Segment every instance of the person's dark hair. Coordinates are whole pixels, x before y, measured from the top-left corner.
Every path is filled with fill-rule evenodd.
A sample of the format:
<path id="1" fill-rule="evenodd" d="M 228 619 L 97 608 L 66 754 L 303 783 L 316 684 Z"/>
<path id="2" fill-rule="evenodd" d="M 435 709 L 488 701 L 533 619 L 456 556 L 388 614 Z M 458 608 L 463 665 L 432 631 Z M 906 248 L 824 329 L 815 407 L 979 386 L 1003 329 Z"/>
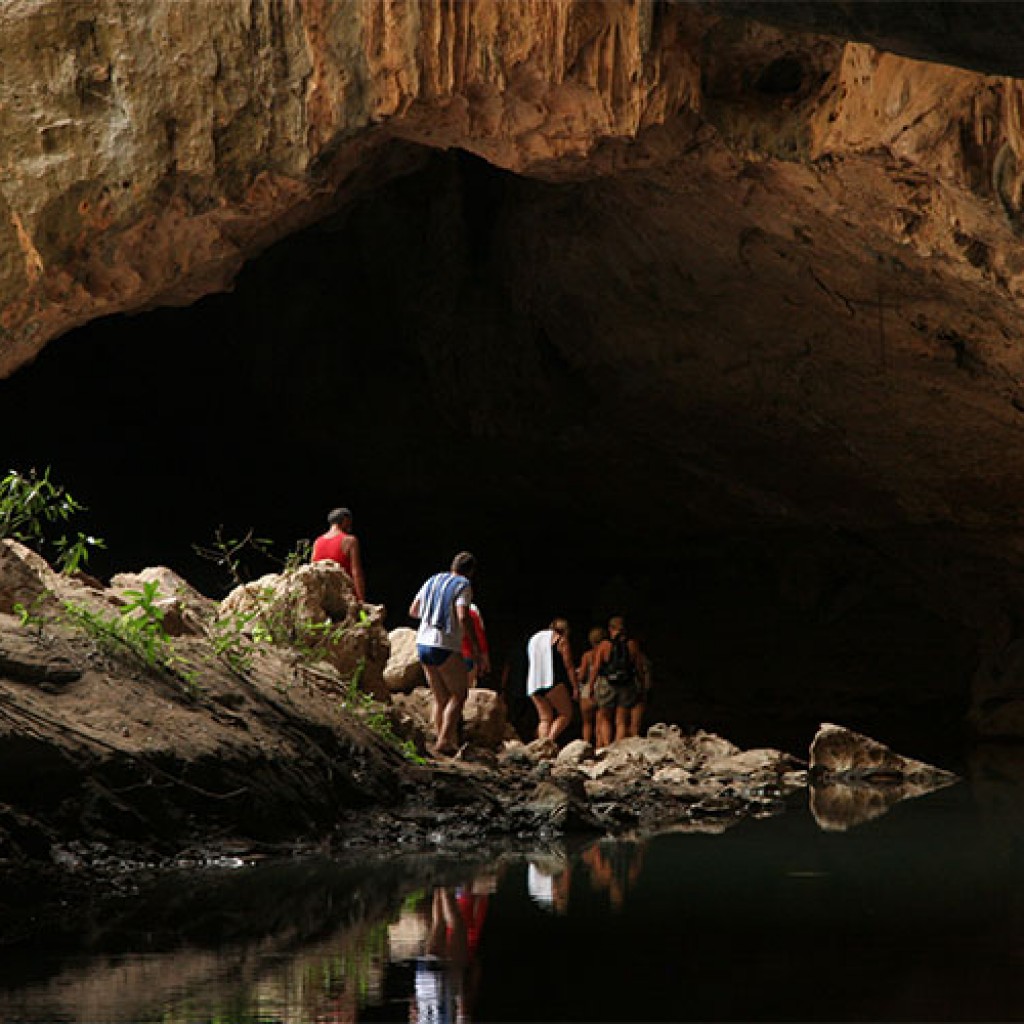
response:
<path id="1" fill-rule="evenodd" d="M 476 557 L 468 551 L 464 551 L 457 554 L 454 558 L 451 564 L 451 572 L 468 577 L 472 575 L 476 567 Z"/>
<path id="2" fill-rule="evenodd" d="M 347 508 L 342 507 L 333 509 L 328 515 L 327 522 L 331 525 L 339 525 L 352 518 L 352 512 Z"/>

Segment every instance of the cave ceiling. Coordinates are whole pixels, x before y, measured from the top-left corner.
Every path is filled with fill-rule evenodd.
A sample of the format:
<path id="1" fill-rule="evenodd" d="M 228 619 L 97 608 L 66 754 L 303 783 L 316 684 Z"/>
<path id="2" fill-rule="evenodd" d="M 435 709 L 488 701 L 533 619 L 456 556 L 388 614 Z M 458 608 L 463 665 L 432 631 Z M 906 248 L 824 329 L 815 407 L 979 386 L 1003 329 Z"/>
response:
<path id="1" fill-rule="evenodd" d="M 81 326 L 106 316 L 192 304 L 232 288 L 242 268 L 265 252 L 293 293 L 302 291 L 270 247 L 311 230 L 320 240 L 310 250 L 347 273 L 344 309 L 359 305 L 357 361 L 368 366 L 362 407 L 373 394 L 396 444 L 432 406 L 461 410 L 453 429 L 473 451 L 499 453 L 504 477 L 480 499 L 497 509 L 522 508 L 542 489 L 559 521 L 573 514 L 589 543 L 615 523 L 643 521 L 632 544 L 647 557 L 695 532 L 791 529 L 858 532 L 915 568 L 930 565 L 936 608 L 964 592 L 963 572 L 941 583 L 969 537 L 974 557 L 1015 566 L 1024 555 L 1018 536 L 1023 498 L 1024 350 L 1019 329 L 1024 280 L 1020 50 L 1024 10 L 1016 4 L 677 3 L 510 0 L 332 3 L 70 2 L 25 2 L 0 10 L 0 373 L 15 382 L 51 340 L 71 347 Z M 121 343 L 145 350 L 155 337 L 139 315 L 116 328 Z M 392 496 L 426 483 L 412 458 Z M 154 359 L 175 361 L 174 343 L 163 333 Z M 305 341 L 297 329 L 288 340 L 292 362 L 301 361 Z"/>

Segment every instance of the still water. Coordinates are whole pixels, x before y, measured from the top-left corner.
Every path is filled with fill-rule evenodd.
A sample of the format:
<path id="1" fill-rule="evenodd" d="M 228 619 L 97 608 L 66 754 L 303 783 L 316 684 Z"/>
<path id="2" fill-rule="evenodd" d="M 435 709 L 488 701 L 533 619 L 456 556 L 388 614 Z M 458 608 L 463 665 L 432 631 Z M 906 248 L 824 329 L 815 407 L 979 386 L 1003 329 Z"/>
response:
<path id="1" fill-rule="evenodd" d="M 716 834 L 667 833 L 646 841 L 599 841 L 473 858 L 409 856 L 347 866 L 328 860 L 289 861 L 173 875 L 137 893 L 104 899 L 8 937 L 0 970 L 0 1019 L 6 1022 L 133 1022 L 247 1024 L 371 1021 L 503 1021 L 1024 1020 L 1024 788 L 992 761 L 950 789 L 843 818 L 811 813 L 804 795 L 779 817 L 743 821 Z"/>

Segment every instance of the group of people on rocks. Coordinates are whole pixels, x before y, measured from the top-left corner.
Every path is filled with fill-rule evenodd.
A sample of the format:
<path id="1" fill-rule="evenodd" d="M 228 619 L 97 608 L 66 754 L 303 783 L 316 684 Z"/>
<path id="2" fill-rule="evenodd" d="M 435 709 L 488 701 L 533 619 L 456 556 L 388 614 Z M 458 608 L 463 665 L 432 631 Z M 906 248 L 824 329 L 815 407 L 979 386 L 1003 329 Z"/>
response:
<path id="1" fill-rule="evenodd" d="M 590 646 L 576 664 L 569 639 L 569 621 L 557 617 L 548 627 L 533 634 L 528 641 L 526 691 L 538 715 L 536 738 L 557 741 L 574 721 L 574 702 L 579 704 L 583 740 L 599 747 L 639 734 L 651 684 L 649 662 L 636 640 L 628 635 L 623 617 L 613 616 L 605 627 L 594 627 L 588 634 Z M 437 756 L 452 756 L 459 750 L 459 729 L 468 689 L 491 672 L 490 653 L 480 611 L 473 602 L 472 581 L 478 564 L 474 555 L 464 550 L 455 556 L 448 570 L 431 575 L 421 586 L 408 609 L 411 617 L 419 621 L 416 640 L 417 654 L 433 696 L 436 741 L 430 751 Z M 328 514 L 329 529 L 314 542 L 311 561 L 331 560 L 338 563 L 352 578 L 358 600 L 365 601 L 365 583 L 358 541 L 352 532 L 352 512 L 339 507 Z"/>
<path id="2" fill-rule="evenodd" d="M 573 721 L 573 701 L 578 702 L 582 721 L 582 739 L 600 748 L 627 737 L 639 735 L 651 682 L 649 662 L 634 638 L 628 636 L 624 617 L 614 616 L 609 620 L 607 629 L 598 626 L 591 629 L 588 635 L 590 646 L 576 665 L 569 638 L 570 628 L 567 619 L 555 618 L 548 628 L 533 634 L 528 644 L 527 692 L 536 707 L 538 718 L 537 738 L 557 741 Z"/>

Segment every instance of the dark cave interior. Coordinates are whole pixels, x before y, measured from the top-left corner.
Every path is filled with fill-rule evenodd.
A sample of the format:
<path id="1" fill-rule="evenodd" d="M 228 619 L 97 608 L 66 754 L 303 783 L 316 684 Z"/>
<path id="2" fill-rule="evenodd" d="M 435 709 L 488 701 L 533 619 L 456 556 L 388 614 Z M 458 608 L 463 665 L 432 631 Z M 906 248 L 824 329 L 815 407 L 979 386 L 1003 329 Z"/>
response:
<path id="1" fill-rule="evenodd" d="M 600 185 L 547 183 L 519 178 L 463 153 L 424 153 L 418 170 L 369 190 L 323 222 L 274 246 L 243 269 L 231 293 L 208 296 L 193 305 L 97 320 L 53 342 L 33 364 L 0 384 L 0 417 L 8 468 L 51 467 L 53 476 L 90 509 L 79 525 L 107 540 L 90 567 L 100 575 L 165 563 L 215 597 L 226 590 L 228 578 L 194 551 L 222 525 L 226 535 L 270 537 L 281 554 L 321 531 L 327 510 L 342 503 L 354 509 L 372 600 L 387 604 L 389 626 L 408 625 L 406 607 L 420 581 L 466 547 L 482 562 L 477 591 L 499 664 L 507 650 L 559 613 L 570 617 L 577 655 L 590 627 L 621 611 L 650 650 L 657 688 L 650 716 L 718 730 L 744 744 L 807 744 L 819 720 L 834 720 L 893 741 L 914 733 L 916 754 L 947 746 L 963 722 L 974 639 L 916 603 L 899 575 L 853 533 L 726 515 L 716 524 L 715 505 L 694 497 L 709 466 L 675 464 L 657 442 L 657 408 L 645 409 L 644 376 L 622 374 L 589 348 L 588 298 L 621 283 L 606 280 L 604 266 L 582 267 L 577 291 L 567 294 L 545 271 L 559 255 L 536 239 L 539 218 L 570 236 L 601 231 Z M 249 559 L 248 572 L 273 571 L 271 563 Z"/>

